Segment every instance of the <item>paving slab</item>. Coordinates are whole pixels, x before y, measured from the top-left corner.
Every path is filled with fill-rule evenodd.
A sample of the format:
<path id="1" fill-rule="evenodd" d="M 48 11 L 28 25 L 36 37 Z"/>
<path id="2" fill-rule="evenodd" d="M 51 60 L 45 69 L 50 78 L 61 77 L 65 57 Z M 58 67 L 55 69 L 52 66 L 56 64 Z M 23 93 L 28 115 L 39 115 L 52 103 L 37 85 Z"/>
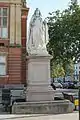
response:
<path id="1" fill-rule="evenodd" d="M 0 120 L 19 120 L 17 119 L 22 120 L 79 120 L 79 113 L 77 112 L 73 112 L 75 113 L 63 114 L 54 115 L 50 115 L 46 114 L 48 115 L 44 114 L 32 114 L 30 115 L 31 114 L 27 115 L 0 115 Z"/>

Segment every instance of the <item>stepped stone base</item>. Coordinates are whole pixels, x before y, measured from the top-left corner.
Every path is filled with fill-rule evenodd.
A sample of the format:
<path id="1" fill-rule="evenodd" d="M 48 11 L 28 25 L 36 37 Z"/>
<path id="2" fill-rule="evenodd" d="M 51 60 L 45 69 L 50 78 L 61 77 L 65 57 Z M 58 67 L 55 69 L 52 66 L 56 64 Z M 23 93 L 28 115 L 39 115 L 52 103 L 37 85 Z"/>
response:
<path id="1" fill-rule="evenodd" d="M 58 114 L 69 113 L 73 112 L 74 108 L 73 102 L 72 104 L 70 101 L 66 100 L 60 100 L 58 101 L 50 101 L 36 102 L 29 102 L 19 103 L 15 103 L 12 107 L 12 114 Z"/>

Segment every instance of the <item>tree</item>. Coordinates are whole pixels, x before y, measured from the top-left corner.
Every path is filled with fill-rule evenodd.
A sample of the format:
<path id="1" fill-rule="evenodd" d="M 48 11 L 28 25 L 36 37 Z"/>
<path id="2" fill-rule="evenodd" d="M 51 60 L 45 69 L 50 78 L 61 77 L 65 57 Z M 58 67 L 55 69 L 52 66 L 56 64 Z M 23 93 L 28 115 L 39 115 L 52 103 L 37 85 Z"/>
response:
<path id="1" fill-rule="evenodd" d="M 49 32 L 49 38 L 50 38 L 49 42 L 47 46 L 49 53 L 53 56 L 53 60 L 51 61 L 55 62 L 56 60 L 57 64 L 62 63 L 63 63 L 63 67 L 66 72 L 66 65 L 69 65 L 71 60 L 76 59 L 80 51 L 80 6 L 78 5 L 76 0 L 75 1 L 71 1 L 70 6 L 69 4 L 68 8 L 61 12 L 58 10 L 54 12 L 50 13 L 49 14 L 48 20 Z"/>
<path id="2" fill-rule="evenodd" d="M 66 73 L 64 73 L 68 76 L 72 76 L 73 78 L 74 68 L 74 64 L 72 60 L 70 60 L 69 64 L 66 65 Z"/>
<path id="3" fill-rule="evenodd" d="M 61 64 L 59 64 L 53 63 L 52 67 L 51 76 L 53 78 L 64 77 L 65 76 L 65 72 Z"/>

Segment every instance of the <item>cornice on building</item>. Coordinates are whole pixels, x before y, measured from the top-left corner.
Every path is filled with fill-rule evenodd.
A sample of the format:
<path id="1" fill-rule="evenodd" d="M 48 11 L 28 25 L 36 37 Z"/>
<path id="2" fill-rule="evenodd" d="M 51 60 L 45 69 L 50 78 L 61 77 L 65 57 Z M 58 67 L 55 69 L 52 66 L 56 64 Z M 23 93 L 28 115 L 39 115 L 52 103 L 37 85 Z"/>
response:
<path id="1" fill-rule="evenodd" d="M 22 0 L 0 0 L 0 2 L 5 3 L 9 3 L 18 4 L 22 4 Z"/>

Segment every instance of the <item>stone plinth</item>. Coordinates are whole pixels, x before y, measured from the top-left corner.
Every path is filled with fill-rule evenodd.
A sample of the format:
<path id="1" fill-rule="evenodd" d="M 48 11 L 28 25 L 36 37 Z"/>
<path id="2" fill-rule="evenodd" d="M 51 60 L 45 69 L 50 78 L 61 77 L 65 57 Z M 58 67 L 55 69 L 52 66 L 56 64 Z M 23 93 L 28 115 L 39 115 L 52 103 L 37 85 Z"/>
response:
<path id="1" fill-rule="evenodd" d="M 60 100 L 58 101 L 53 101 L 49 102 L 51 101 L 41 102 L 30 102 L 16 103 L 12 106 L 12 113 L 15 114 L 64 114 L 68 113 L 73 112 L 74 108 L 73 102 L 72 104 L 70 101 L 66 100 Z"/>
<path id="2" fill-rule="evenodd" d="M 50 85 L 50 62 L 51 56 L 49 55 L 45 56 L 31 55 L 30 57 L 29 55 L 28 64 L 28 79 L 27 84 L 28 84 L 27 88 L 26 99 L 28 101 L 53 101 L 54 99 L 54 93 L 52 87 Z"/>

